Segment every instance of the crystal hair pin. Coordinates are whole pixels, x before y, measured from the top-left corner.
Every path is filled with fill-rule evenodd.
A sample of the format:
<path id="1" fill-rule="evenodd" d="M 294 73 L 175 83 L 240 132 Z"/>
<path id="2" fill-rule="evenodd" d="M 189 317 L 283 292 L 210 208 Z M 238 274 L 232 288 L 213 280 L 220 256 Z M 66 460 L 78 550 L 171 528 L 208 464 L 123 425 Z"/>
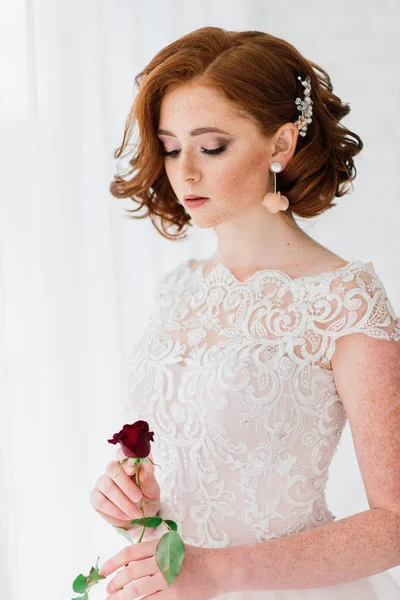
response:
<path id="1" fill-rule="evenodd" d="M 310 96 L 311 90 L 311 80 L 309 76 L 306 76 L 302 82 L 301 77 L 302 76 L 298 76 L 298 80 L 300 80 L 302 84 L 305 88 L 304 93 L 305 97 L 303 101 L 300 97 L 296 98 L 295 102 L 299 111 L 302 113 L 298 119 L 295 123 L 298 127 L 299 131 L 299 136 L 300 134 L 303 138 L 306 134 L 308 124 L 312 123 L 313 102 Z"/>

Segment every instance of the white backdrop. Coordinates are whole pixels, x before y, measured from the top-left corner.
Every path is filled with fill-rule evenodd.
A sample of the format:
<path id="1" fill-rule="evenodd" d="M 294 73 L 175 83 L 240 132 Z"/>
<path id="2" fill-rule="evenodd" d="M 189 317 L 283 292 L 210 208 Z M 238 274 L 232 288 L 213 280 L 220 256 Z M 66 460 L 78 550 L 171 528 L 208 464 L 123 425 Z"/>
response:
<path id="1" fill-rule="evenodd" d="M 273 1 L 229 0 L 190 2 L 182 0 L 137 1 L 129 0 L 2 0 L 0 7 L 0 171 L 0 457 L 1 479 L 0 510 L 0 598 L 10 600 L 50 600 L 75 597 L 71 584 L 78 572 L 86 573 L 99 555 L 101 563 L 128 543 L 95 513 L 89 502 L 90 491 L 116 452 L 106 440 L 126 422 L 125 361 L 147 318 L 157 280 L 182 259 L 210 257 L 216 246 L 213 232 L 192 228 L 186 241 L 172 242 L 160 237 L 149 221 L 126 221 L 121 208 L 132 208 L 129 201 L 117 201 L 107 190 L 117 165 L 111 155 L 121 141 L 124 123 L 134 95 L 133 78 L 162 46 L 192 30 L 209 24 L 235 30 L 258 29 L 287 39 L 310 59 L 324 67 L 331 76 L 336 94 L 351 104 L 352 112 L 343 122 L 362 137 L 366 147 L 356 161 L 358 174 L 352 194 L 336 200 L 339 206 L 312 221 L 298 220 L 311 236 L 347 260 L 372 261 L 387 290 L 397 314 L 400 310 L 399 249 L 399 158 L 400 126 L 398 118 L 400 40 L 399 36 L 400 6 L 397 0 Z M 338 519 L 368 508 L 348 425 L 332 465 L 328 491 L 328 505 Z M 102 582 L 90 593 L 93 600 L 106 596 Z M 400 566 L 391 571 L 400 582 Z"/>

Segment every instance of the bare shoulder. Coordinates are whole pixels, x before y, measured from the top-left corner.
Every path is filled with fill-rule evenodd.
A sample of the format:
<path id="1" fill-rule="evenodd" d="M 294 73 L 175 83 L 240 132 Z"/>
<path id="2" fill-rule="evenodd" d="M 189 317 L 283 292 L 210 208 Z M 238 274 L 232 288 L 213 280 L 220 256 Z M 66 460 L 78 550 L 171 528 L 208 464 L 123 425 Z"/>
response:
<path id="1" fill-rule="evenodd" d="M 311 269 L 311 275 L 313 272 L 322 273 L 331 272 L 346 266 L 353 261 L 343 258 L 338 255 L 328 251 L 328 253 L 323 253 L 318 257 L 316 257 L 316 262 L 310 264 L 305 262 L 304 264 Z M 369 261 L 364 263 L 373 271 L 375 271 L 374 265 L 372 261 Z"/>
<path id="2" fill-rule="evenodd" d="M 287 261 L 282 265 L 279 269 L 287 273 L 290 277 L 294 278 L 318 274 L 331 272 L 346 266 L 350 261 L 331 251 L 327 248 L 313 241 L 309 246 L 303 246 L 296 249 L 295 258 L 288 257 Z"/>
<path id="3" fill-rule="evenodd" d="M 253 275 L 255 271 L 265 268 L 276 269 L 286 273 L 292 278 L 300 277 L 333 271 L 347 265 L 350 261 L 340 256 L 321 246 L 316 249 L 315 245 L 308 247 L 304 247 L 296 249 L 295 258 L 287 257 L 285 261 L 281 261 L 275 264 L 270 264 L 270 260 L 260 261 L 260 265 L 256 266 L 249 266 L 244 269 L 234 269 L 235 276 L 240 279 L 244 279 Z M 214 261 L 211 259 L 203 260 L 199 260 L 192 258 L 189 262 L 190 266 L 194 269 L 200 266 L 207 268 L 212 268 Z"/>
<path id="4" fill-rule="evenodd" d="M 297 265 L 298 269 L 298 276 L 308 275 L 312 275 L 316 273 L 322 273 L 334 271 L 347 265 L 350 261 L 327 249 L 323 248 L 322 250 L 315 251 L 310 254 L 307 253 L 302 256 L 300 255 Z"/>

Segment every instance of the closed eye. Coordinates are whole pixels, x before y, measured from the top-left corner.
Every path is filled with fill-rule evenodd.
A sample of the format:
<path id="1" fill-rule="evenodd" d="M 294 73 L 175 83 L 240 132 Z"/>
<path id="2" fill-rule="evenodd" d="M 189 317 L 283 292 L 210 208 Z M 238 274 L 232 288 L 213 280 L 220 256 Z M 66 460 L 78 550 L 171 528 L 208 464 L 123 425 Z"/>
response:
<path id="1" fill-rule="evenodd" d="M 226 148 L 226 146 L 221 146 L 221 147 L 214 149 L 209 150 L 205 149 L 201 149 L 205 151 L 203 153 L 211 155 L 216 155 L 222 153 Z M 165 151 L 161 152 L 162 157 L 163 156 L 170 156 L 175 158 L 181 150 L 173 150 L 175 151 L 167 152 Z"/>

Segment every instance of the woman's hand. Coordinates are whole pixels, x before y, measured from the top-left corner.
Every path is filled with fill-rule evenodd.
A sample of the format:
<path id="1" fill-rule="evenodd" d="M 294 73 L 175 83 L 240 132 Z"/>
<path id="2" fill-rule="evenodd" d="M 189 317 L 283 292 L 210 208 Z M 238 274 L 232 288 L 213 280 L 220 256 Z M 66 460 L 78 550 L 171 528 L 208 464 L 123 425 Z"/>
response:
<path id="1" fill-rule="evenodd" d="M 120 567 L 126 566 L 112 578 L 105 591 L 109 594 L 106 600 L 133 600 L 145 596 L 149 596 L 155 600 L 209 600 L 224 593 L 223 584 L 218 577 L 218 562 L 216 553 L 219 549 L 197 547 L 185 544 L 185 553 L 179 573 L 169 588 L 162 574 L 156 559 L 156 550 L 160 539 L 135 544 L 128 546 L 103 563 L 99 570 L 100 574 L 106 577 Z"/>
<path id="2" fill-rule="evenodd" d="M 120 461 L 126 458 L 119 447 L 117 453 L 117 460 L 110 462 L 107 466 L 106 471 L 97 481 L 90 495 L 90 502 L 98 514 L 111 525 L 123 528 L 131 527 L 131 520 L 143 517 L 139 504 L 140 498 L 143 502 L 155 502 L 155 504 L 143 504 L 144 516 L 155 516 L 160 508 L 160 489 L 154 474 L 154 465 L 149 461 L 140 465 L 139 479 L 141 490 L 135 484 L 137 465 L 132 466 L 125 462 L 121 470 Z M 153 458 L 150 453 L 149 458 Z"/>

